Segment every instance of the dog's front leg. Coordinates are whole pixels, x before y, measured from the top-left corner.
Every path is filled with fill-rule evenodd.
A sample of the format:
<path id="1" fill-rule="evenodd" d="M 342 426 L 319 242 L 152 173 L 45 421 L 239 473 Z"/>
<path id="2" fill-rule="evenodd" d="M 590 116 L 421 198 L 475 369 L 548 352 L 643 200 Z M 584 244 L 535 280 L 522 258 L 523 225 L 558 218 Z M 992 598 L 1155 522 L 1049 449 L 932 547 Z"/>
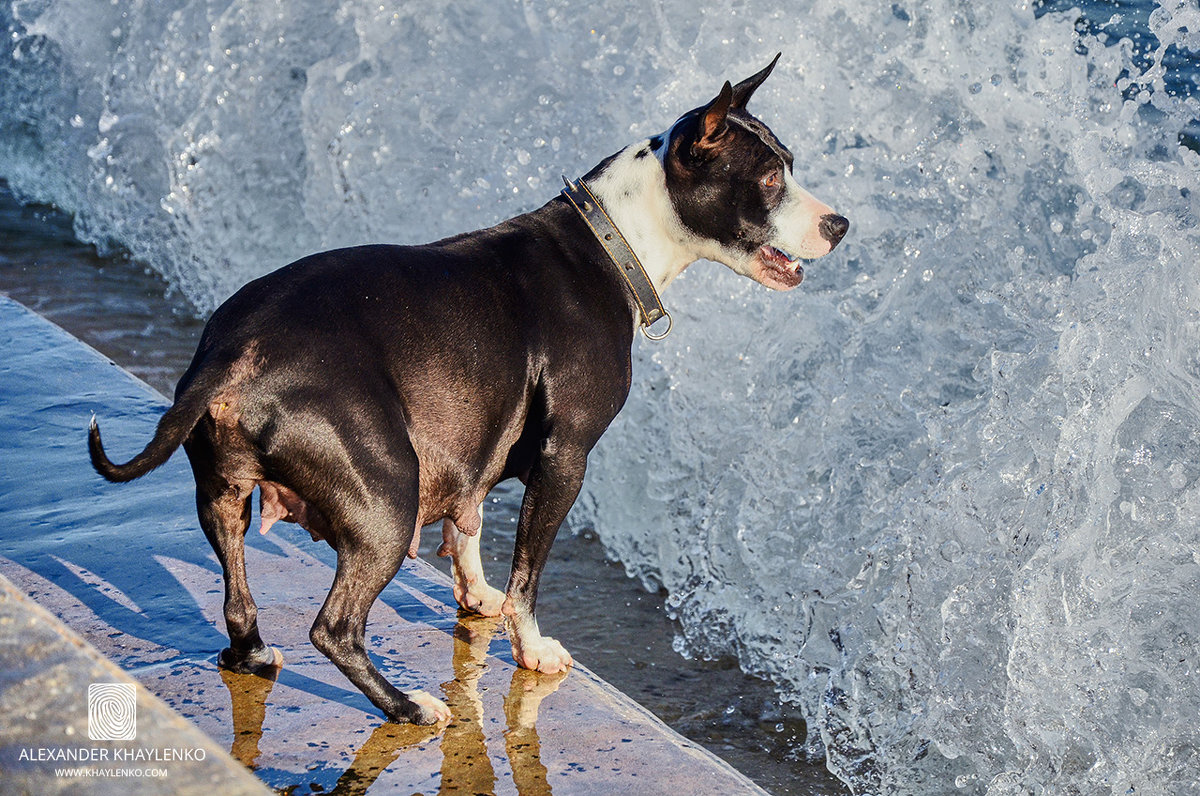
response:
<path id="1" fill-rule="evenodd" d="M 437 551 L 438 556 L 450 556 L 454 583 L 453 592 L 456 600 L 463 609 L 490 617 L 499 616 L 506 594 L 486 583 L 480 555 L 480 544 L 481 530 L 469 535 L 460 531 L 454 521 L 448 518 L 443 521 L 443 541 Z M 477 510 L 482 523 L 482 504 Z"/>
<path id="2" fill-rule="evenodd" d="M 543 441 L 541 455 L 530 473 L 520 513 L 511 575 L 502 609 L 512 644 L 514 659 L 519 666 L 547 673 L 562 671 L 573 664 L 571 656 L 555 639 L 541 635 L 535 615 L 536 596 L 540 577 L 558 529 L 578 495 L 586 467 L 586 448 L 566 444 L 549 438 Z"/>

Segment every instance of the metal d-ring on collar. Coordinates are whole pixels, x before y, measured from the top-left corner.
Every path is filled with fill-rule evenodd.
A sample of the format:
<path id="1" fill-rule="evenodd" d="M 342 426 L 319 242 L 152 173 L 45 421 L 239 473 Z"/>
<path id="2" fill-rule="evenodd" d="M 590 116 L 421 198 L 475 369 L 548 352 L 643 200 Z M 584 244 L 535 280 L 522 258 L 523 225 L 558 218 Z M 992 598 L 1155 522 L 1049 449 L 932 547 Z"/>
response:
<path id="1" fill-rule="evenodd" d="M 640 328 L 646 338 L 657 341 L 665 338 L 671 331 L 673 320 L 662 304 L 652 283 L 636 255 L 605 210 L 600 202 L 581 178 L 573 183 L 564 176 L 566 187 L 562 193 L 585 221 L 623 277 L 632 292 L 640 310 L 641 318 Z M 652 334 L 648 329 L 664 316 L 668 322 L 666 330 L 660 335 Z"/>

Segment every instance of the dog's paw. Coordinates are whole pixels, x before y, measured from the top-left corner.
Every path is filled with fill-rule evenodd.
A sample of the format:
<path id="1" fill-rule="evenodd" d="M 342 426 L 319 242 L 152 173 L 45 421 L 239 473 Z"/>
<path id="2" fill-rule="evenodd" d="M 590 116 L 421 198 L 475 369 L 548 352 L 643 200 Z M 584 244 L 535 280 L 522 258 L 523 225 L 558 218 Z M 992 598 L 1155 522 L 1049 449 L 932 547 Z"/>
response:
<path id="1" fill-rule="evenodd" d="M 573 665 L 573 658 L 557 640 L 546 636 L 540 636 L 535 640 L 528 643 L 520 643 L 514 638 L 513 645 L 513 653 L 514 659 L 518 665 L 524 668 L 548 674 L 552 674 L 563 671 Z"/>
<path id="2" fill-rule="evenodd" d="M 422 725 L 431 725 L 452 719 L 451 709 L 441 700 L 421 690 L 406 692 L 405 696 L 415 708 L 412 715 L 403 717 L 415 724 Z"/>
<path id="3" fill-rule="evenodd" d="M 476 581 L 464 587 L 456 580 L 453 591 L 457 603 L 465 610 L 487 617 L 497 617 L 501 615 L 501 609 L 506 597 L 505 593 L 487 584 Z"/>
<path id="4" fill-rule="evenodd" d="M 244 674 L 249 673 L 256 674 L 263 673 L 269 670 L 283 668 L 283 655 L 277 648 L 264 646 L 258 650 L 247 654 L 239 654 L 230 648 L 223 649 L 218 657 L 218 665 L 223 668 L 236 673 Z"/>

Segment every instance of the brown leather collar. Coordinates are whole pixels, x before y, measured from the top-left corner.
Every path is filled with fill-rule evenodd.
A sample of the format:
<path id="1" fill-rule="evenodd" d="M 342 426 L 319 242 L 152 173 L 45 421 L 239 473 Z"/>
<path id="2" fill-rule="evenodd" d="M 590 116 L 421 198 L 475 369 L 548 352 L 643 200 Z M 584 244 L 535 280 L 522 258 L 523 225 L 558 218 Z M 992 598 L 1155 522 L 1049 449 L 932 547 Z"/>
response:
<path id="1" fill-rule="evenodd" d="M 630 289 L 640 310 L 640 327 L 644 335 L 650 340 L 661 340 L 669 334 L 673 324 L 673 320 L 662 304 L 652 283 L 636 255 L 596 197 L 581 178 L 573 183 L 564 176 L 566 187 L 562 193 L 585 221 L 597 240 L 603 247 Z M 663 317 L 667 318 L 668 326 L 661 335 L 650 334 L 649 328 Z"/>

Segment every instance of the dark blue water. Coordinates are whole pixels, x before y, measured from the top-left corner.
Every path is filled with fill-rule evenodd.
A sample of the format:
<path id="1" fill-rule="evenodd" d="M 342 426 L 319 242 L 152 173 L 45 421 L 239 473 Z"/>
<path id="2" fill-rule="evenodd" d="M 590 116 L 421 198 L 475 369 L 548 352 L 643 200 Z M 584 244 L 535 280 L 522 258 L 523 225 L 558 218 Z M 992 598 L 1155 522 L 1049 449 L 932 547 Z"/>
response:
<path id="1" fill-rule="evenodd" d="M 1077 14 L 1076 30 L 1083 34 L 1099 37 L 1107 37 L 1107 44 L 1114 47 L 1123 40 L 1132 43 L 1134 63 L 1143 70 L 1151 65 L 1155 51 L 1162 45 L 1159 39 L 1150 29 L 1149 22 L 1150 15 L 1159 5 L 1153 0 L 1086 0 L 1080 3 L 1069 0 L 1040 0 L 1035 5 L 1035 13 L 1040 16 L 1050 13 Z M 1164 85 L 1168 94 L 1177 97 L 1193 97 L 1200 91 L 1200 54 L 1171 43 L 1166 49 L 1161 62 L 1165 68 Z M 1181 135 L 1181 141 L 1194 150 L 1200 151 L 1200 119 L 1193 119 Z M 1087 46 L 1081 43 L 1077 47 L 1081 55 L 1087 54 Z M 1133 87 L 1126 90 L 1126 98 L 1130 97 L 1137 89 Z"/>

